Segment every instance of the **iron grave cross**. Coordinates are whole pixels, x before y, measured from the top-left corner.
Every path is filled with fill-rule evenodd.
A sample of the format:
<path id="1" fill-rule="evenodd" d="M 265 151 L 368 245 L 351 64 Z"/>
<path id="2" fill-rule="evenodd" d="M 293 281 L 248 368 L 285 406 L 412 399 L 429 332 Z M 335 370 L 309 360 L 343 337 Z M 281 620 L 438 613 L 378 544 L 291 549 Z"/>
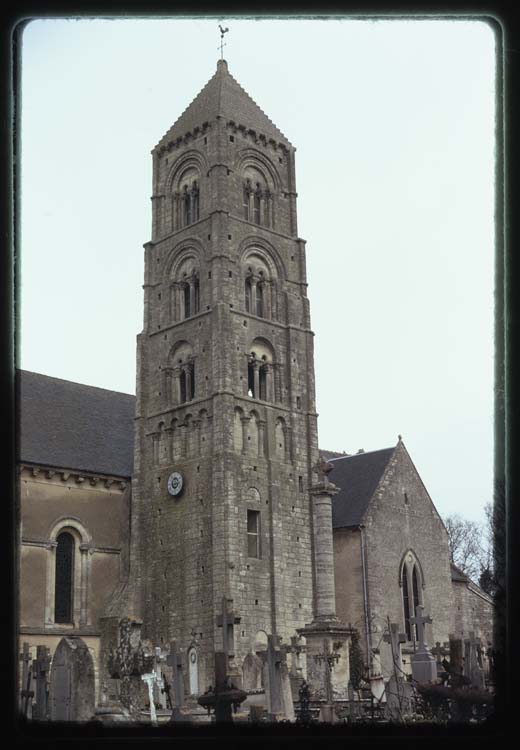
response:
<path id="1" fill-rule="evenodd" d="M 224 34 L 228 32 L 230 28 L 226 27 L 224 30 L 220 24 L 219 26 L 221 38 L 220 48 L 221 54 L 221 59 L 223 59 L 223 47 L 227 45 L 223 42 Z"/>

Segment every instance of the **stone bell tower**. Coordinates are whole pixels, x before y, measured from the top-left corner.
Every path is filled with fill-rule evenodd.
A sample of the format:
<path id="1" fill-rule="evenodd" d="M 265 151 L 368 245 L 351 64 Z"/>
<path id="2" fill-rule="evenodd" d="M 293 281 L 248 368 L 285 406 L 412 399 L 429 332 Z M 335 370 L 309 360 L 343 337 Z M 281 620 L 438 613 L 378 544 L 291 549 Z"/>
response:
<path id="1" fill-rule="evenodd" d="M 144 327 L 137 340 L 137 403 L 132 511 L 130 592 L 132 613 L 144 621 L 144 636 L 165 644 L 174 637 L 183 649 L 191 649 L 197 668 L 191 677 L 201 693 L 212 680 L 213 652 L 222 648 L 223 634 L 218 622 L 223 596 L 231 600 L 235 623 L 229 648 L 238 666 L 264 635 L 275 633 L 287 640 L 314 617 L 315 583 L 311 489 L 318 457 L 312 334 L 307 296 L 305 244 L 297 235 L 294 147 L 229 73 L 226 61 L 220 60 L 214 75 L 153 150 L 152 240 L 145 245 Z"/>

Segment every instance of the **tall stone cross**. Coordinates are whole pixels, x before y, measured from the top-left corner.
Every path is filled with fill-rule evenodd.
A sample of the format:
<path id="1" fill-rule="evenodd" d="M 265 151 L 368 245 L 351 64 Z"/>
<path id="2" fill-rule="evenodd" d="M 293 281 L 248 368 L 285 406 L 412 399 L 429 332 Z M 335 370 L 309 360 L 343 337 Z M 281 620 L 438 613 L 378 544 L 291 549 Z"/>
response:
<path id="1" fill-rule="evenodd" d="M 399 626 L 395 623 L 389 623 L 388 628 L 390 630 L 383 635 L 383 640 L 391 645 L 392 657 L 393 663 L 398 670 L 402 671 L 401 649 L 400 644 L 405 643 L 407 639 L 406 634 L 402 633 L 399 633 Z"/>
<path id="2" fill-rule="evenodd" d="M 47 677 L 50 667 L 50 656 L 49 649 L 42 645 L 38 645 L 36 659 L 33 660 L 32 669 L 33 674 L 36 680 L 36 717 L 33 709 L 33 719 L 44 720 L 48 719 L 47 690 Z"/>
<path id="3" fill-rule="evenodd" d="M 159 679 L 156 683 L 158 690 L 158 699 L 162 707 L 162 708 L 166 708 L 166 697 L 164 689 L 164 681 L 162 672 L 161 668 L 161 664 L 165 662 L 167 657 L 162 651 L 160 647 L 155 647 L 154 652 L 154 672 L 158 675 Z"/>
<path id="4" fill-rule="evenodd" d="M 410 617 L 410 622 L 417 625 L 417 631 L 419 646 L 419 650 L 427 649 L 427 644 L 425 630 L 425 624 L 432 623 L 431 617 L 423 614 L 424 610 L 423 605 L 416 605 L 416 616 L 411 618 Z"/>
<path id="5" fill-rule="evenodd" d="M 269 635 L 267 647 L 267 659 L 269 682 L 269 706 L 271 714 L 277 714 L 283 712 L 283 705 L 281 691 L 281 674 L 280 670 L 282 661 L 282 652 L 280 648 L 280 640 L 279 636 Z"/>
<path id="6" fill-rule="evenodd" d="M 29 700 L 34 696 L 34 691 L 30 690 L 32 674 L 30 668 L 31 655 L 30 654 L 29 643 L 25 642 L 23 644 L 23 650 L 19 657 L 22 662 L 22 674 L 21 697 L 21 711 L 23 716 L 28 717 Z"/>
<path id="7" fill-rule="evenodd" d="M 217 626 L 223 628 L 223 651 L 226 656 L 226 665 L 228 665 L 229 657 L 234 655 L 234 625 L 240 624 L 241 618 L 236 616 L 234 612 L 228 610 L 228 605 L 233 603 L 233 599 L 228 599 L 223 595 L 222 602 L 222 613 L 217 616 Z"/>
<path id="8" fill-rule="evenodd" d="M 174 707 L 174 715 L 177 715 L 181 707 L 184 703 L 184 688 L 182 668 L 182 655 L 180 651 L 177 647 L 176 641 L 170 641 L 170 653 L 165 662 L 172 668 L 172 675 L 173 697 L 172 703 Z"/>

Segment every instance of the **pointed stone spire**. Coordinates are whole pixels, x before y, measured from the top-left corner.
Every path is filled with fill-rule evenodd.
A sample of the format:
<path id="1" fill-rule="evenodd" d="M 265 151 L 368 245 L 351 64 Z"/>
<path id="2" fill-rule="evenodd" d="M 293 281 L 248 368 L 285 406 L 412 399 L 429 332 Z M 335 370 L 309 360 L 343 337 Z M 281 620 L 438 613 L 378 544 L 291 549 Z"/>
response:
<path id="1" fill-rule="evenodd" d="M 155 149 L 160 149 L 173 141 L 207 122 L 213 121 L 220 117 L 252 130 L 286 146 L 291 149 L 291 145 L 288 140 L 233 77 L 229 72 L 227 61 L 223 59 L 218 59 L 216 72 L 159 142 Z"/>

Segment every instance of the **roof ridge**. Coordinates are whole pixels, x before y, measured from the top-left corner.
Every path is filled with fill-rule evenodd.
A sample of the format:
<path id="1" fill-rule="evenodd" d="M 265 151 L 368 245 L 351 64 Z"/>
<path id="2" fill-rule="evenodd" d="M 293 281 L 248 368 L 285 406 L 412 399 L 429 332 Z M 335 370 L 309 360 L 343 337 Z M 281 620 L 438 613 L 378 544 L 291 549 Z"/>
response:
<path id="1" fill-rule="evenodd" d="M 54 380 L 69 384 L 80 386 L 80 387 L 94 389 L 116 394 L 128 396 L 135 399 L 136 398 L 135 394 L 125 392 L 79 382 L 53 376 L 33 371 L 17 368 L 16 372 L 21 375 L 27 374 L 31 375 L 35 375 L 41 378 L 45 378 Z"/>
<path id="2" fill-rule="evenodd" d="M 385 448 L 370 450 L 372 451 L 363 451 L 359 453 L 341 455 L 334 458 L 330 458 L 329 461 L 333 461 L 340 460 L 347 458 L 354 458 L 375 453 L 386 451 L 393 451 L 395 448 L 395 446 L 391 447 Z"/>

